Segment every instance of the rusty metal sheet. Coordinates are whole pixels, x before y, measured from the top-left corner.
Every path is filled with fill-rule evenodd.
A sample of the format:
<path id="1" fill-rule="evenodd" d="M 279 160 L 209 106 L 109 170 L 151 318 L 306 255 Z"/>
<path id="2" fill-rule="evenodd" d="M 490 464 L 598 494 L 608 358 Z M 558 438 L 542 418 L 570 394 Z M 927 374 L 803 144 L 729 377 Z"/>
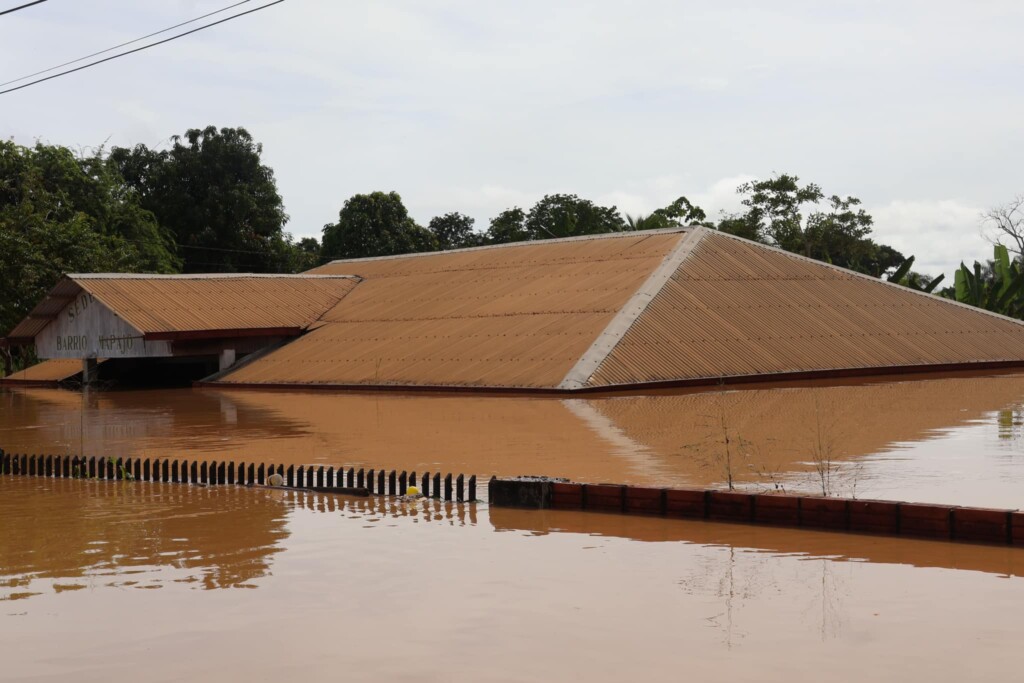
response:
<path id="1" fill-rule="evenodd" d="M 340 304 L 323 316 L 316 330 L 278 350 L 223 377 L 221 383 L 505 387 L 554 388 L 683 235 L 683 231 L 622 234 L 585 239 L 542 242 L 401 257 L 340 261 L 315 270 L 319 273 L 347 273 L 364 279 Z"/>
<path id="2" fill-rule="evenodd" d="M 43 361 L 25 369 L 0 379 L 0 383 L 9 383 L 13 384 L 20 383 L 57 383 L 73 377 L 82 372 L 82 359 L 53 359 Z M 97 362 L 105 362 L 101 359 Z"/>
<path id="3" fill-rule="evenodd" d="M 590 387 L 853 369 L 1005 362 L 1024 360 L 1024 325 L 1016 321 L 719 233 L 706 231 L 699 243 L 587 383 Z"/>
<path id="4" fill-rule="evenodd" d="M 237 330 L 279 328 L 306 328 L 337 303 L 358 284 L 358 279 L 344 276 L 274 275 L 231 274 L 227 275 L 150 275 L 76 274 L 65 277 L 24 321 L 11 332 L 11 337 L 34 339 L 82 290 L 88 292 L 136 329 L 145 334 L 210 330 Z"/>

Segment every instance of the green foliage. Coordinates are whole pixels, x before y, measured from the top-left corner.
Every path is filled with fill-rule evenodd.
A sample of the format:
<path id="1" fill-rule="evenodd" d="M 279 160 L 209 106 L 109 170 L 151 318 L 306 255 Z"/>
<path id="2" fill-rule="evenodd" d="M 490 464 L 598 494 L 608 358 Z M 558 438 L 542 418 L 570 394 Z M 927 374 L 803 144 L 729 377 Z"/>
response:
<path id="1" fill-rule="evenodd" d="M 915 272 L 911 270 L 915 259 L 913 255 L 902 262 L 891 275 L 887 276 L 888 281 L 905 286 L 909 288 L 927 293 L 933 293 L 937 286 L 944 280 L 945 276 L 942 274 L 934 278 Z"/>
<path id="2" fill-rule="evenodd" d="M 533 206 L 527 215 L 524 226 L 531 239 L 544 239 L 619 232 L 625 228 L 625 223 L 615 207 L 603 207 L 574 195 L 557 194 L 545 196 Z"/>
<path id="3" fill-rule="evenodd" d="M 409 215 L 398 193 L 373 192 L 368 194 L 357 194 L 347 200 L 339 213 L 338 222 L 323 226 L 322 252 L 325 258 L 332 259 L 378 256 L 437 250 L 438 245 L 434 234 L 418 225 Z"/>
<path id="4" fill-rule="evenodd" d="M 473 218 L 457 212 L 451 212 L 442 216 L 434 217 L 428 224 L 428 229 L 434 236 L 440 249 L 447 250 L 478 246 L 482 243 L 482 236 L 473 229 L 475 221 Z"/>
<path id="5" fill-rule="evenodd" d="M 663 221 L 663 225 L 656 227 L 676 227 L 692 225 L 707 225 L 707 215 L 701 207 L 694 205 L 684 196 L 680 196 L 668 206 L 655 210 L 651 217 Z"/>
<path id="6" fill-rule="evenodd" d="M 210 126 L 204 129 L 189 129 L 183 138 L 175 136 L 171 150 L 157 151 L 140 144 L 131 149 L 113 147 L 109 160 L 140 198 L 142 206 L 152 212 L 163 227 L 176 236 L 185 272 L 280 272 L 289 270 L 294 254 L 282 229 L 288 219 L 271 169 L 261 162 L 262 148 L 244 128 L 218 128 Z"/>
<path id="7" fill-rule="evenodd" d="M 668 206 L 658 209 L 646 216 L 631 216 L 627 214 L 625 221 L 627 230 L 635 231 L 642 230 L 663 229 L 693 225 L 708 225 L 706 213 L 699 207 L 692 204 L 685 196 L 681 196 Z"/>
<path id="8" fill-rule="evenodd" d="M 504 211 L 492 221 L 486 237 L 488 243 L 502 243 L 618 232 L 629 228 L 615 207 L 604 207 L 572 194 L 554 194 L 543 197 L 526 214 L 518 207 Z"/>
<path id="9" fill-rule="evenodd" d="M 825 196 L 820 187 L 813 183 L 801 185 L 797 176 L 782 174 L 767 180 L 744 183 L 736 191 L 744 196 L 742 203 L 747 209 L 746 213 L 724 217 L 717 227 L 725 232 L 775 246 L 788 251 L 877 277 L 896 268 L 905 261 L 904 256 L 888 245 L 877 244 L 870 237 L 874 219 L 860 206 L 861 201 L 855 197 Z M 827 205 L 825 210 L 816 209 L 823 201 Z"/>
<path id="10" fill-rule="evenodd" d="M 38 144 L 31 148 L 0 140 L 0 315 L 0 331 L 7 332 L 47 293 L 65 272 L 172 272 L 178 264 L 172 252 L 173 242 L 158 225 L 152 214 L 141 206 L 136 195 L 126 189 L 119 175 L 97 155 L 82 157 L 63 147 Z"/>
<path id="11" fill-rule="evenodd" d="M 970 270 L 962 262 L 955 274 L 953 292 L 957 301 L 986 309 L 993 312 L 1017 318 L 1024 318 L 1024 270 L 1019 260 L 1010 258 L 1007 248 L 1002 245 L 995 245 L 993 260 L 986 266 L 976 261 Z"/>
<path id="12" fill-rule="evenodd" d="M 526 228 L 526 214 L 519 206 L 503 211 L 491 220 L 489 228 L 485 236 L 485 241 L 489 243 L 508 243 L 524 241 L 531 239 L 530 235 Z"/>

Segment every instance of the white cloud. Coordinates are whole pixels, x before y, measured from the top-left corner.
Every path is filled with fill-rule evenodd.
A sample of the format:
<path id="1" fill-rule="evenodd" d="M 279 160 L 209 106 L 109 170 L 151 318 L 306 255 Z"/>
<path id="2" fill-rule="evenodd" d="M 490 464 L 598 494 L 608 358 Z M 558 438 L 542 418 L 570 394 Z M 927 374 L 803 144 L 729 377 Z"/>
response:
<path id="1" fill-rule="evenodd" d="M 982 238 L 980 222 L 981 208 L 955 200 L 925 201 L 898 201 L 867 209 L 875 218 L 874 238 L 878 241 L 889 244 L 908 256 L 915 255 L 915 270 L 933 275 L 945 273 L 948 279 L 962 261 L 969 264 L 991 258 L 991 245 Z"/>
<path id="2" fill-rule="evenodd" d="M 469 0 L 383 0 L 366 4 L 307 0 L 284 3 L 192 36 L 0 98 L 0 135 L 31 143 L 36 137 L 70 146 L 148 143 L 204 125 L 246 126 L 264 146 L 266 161 L 274 168 L 295 235 L 316 235 L 352 193 L 397 189 L 418 221 L 453 209 L 472 214 L 482 228 L 495 213 L 514 204 L 526 208 L 547 192 L 573 192 L 632 213 L 648 213 L 684 194 L 713 216 L 740 208 L 734 187 L 750 177 L 785 171 L 877 206 L 878 236 L 936 267 L 984 256 L 988 249 L 972 221 L 945 202 L 973 211 L 1020 194 L 1021 89 L 1010 88 L 1024 65 L 1024 43 L 1018 40 L 1024 5 L 1010 0 L 970 3 L 936 0 L 922 13 L 916 3 L 703 2 L 576 0 L 482 3 Z M 161 3 L 101 0 L 90 3 L 48 3 L 5 17 L 0 56 L 4 80 L 77 57 L 223 6 L 214 0 L 173 0 Z"/>

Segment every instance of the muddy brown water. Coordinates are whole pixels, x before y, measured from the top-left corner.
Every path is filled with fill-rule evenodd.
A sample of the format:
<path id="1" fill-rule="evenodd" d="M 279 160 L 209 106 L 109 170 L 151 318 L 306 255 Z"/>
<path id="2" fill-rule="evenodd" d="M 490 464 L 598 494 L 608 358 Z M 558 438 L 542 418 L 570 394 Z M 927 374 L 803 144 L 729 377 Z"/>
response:
<path id="1" fill-rule="evenodd" d="M 0 646 L 3 681 L 180 681 L 335 680 L 416 681 L 707 680 L 932 681 L 1017 680 L 1024 577 L 1024 552 L 1017 549 L 570 512 L 499 510 L 480 504 L 411 503 L 247 489 L 118 482 L 0 478 Z"/>
<path id="2" fill-rule="evenodd" d="M 711 680 L 932 681 L 1015 680 L 1020 670 L 1017 642 L 1024 623 L 1024 551 L 1019 549 L 590 513 L 490 509 L 487 505 L 336 497 L 238 488 L 0 477 L 0 681 L 350 680 L 409 681 Z M 76 392 L 44 389 L 0 390 L 0 447 L 16 452 L 329 464 L 488 475 L 546 474 L 588 481 L 673 486 L 726 486 L 803 491 L 972 505 L 1024 508 L 1024 374 L 780 386 L 606 397 L 564 398 L 200 390 Z"/>
<path id="3" fill-rule="evenodd" d="M 323 464 L 488 475 L 544 474 L 583 481 L 672 486 L 727 486 L 730 478 L 737 487 L 970 505 L 1024 508 L 1024 374 L 1010 374 L 816 384 L 586 398 L 536 398 L 501 396 L 371 394 L 194 389 L 79 393 L 52 389 L 0 390 L 0 447 L 13 452 L 76 454 L 124 457 L 174 457 L 303 464 Z"/>

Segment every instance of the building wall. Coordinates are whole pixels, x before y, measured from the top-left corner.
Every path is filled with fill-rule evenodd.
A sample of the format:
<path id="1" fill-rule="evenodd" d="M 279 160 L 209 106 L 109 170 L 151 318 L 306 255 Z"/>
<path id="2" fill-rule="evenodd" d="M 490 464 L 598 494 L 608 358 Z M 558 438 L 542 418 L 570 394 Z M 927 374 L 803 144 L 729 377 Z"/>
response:
<path id="1" fill-rule="evenodd" d="M 116 315 L 88 292 L 82 292 L 61 311 L 55 320 L 48 324 L 36 338 L 36 353 L 42 358 L 121 358 L 164 357 L 172 355 L 170 341 L 145 341 L 141 333 Z"/>

